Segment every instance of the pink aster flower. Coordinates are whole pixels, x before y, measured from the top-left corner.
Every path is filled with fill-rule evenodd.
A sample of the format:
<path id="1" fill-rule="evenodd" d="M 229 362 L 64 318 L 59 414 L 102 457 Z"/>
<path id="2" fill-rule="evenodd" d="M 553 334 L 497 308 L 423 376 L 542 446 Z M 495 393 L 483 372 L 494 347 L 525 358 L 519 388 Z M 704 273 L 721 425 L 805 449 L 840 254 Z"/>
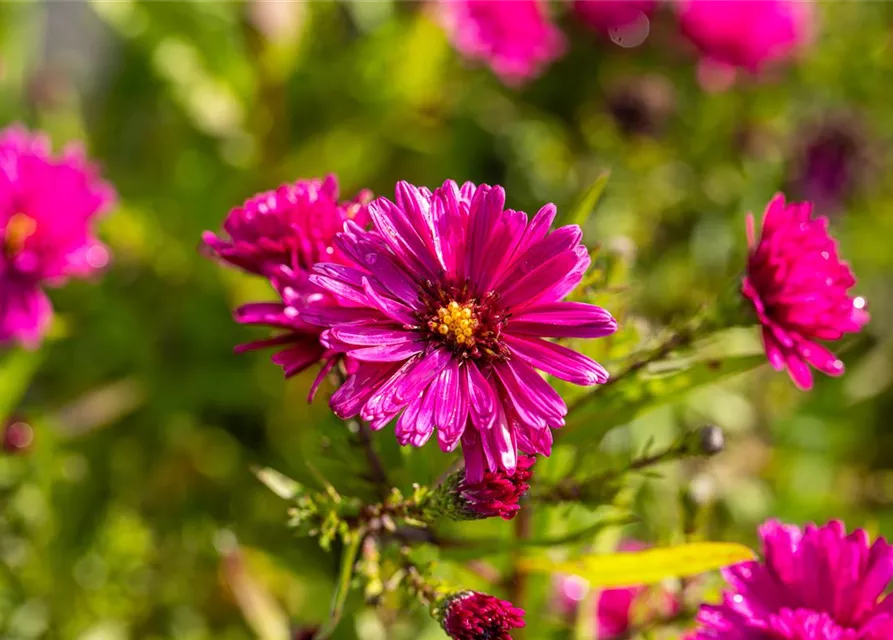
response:
<path id="1" fill-rule="evenodd" d="M 445 603 L 439 606 L 439 616 L 443 629 L 452 640 L 512 640 L 509 632 L 513 629 L 524 627 L 524 610 L 514 607 L 510 602 L 485 594 L 473 591 L 464 591 L 447 597 Z"/>
<path id="2" fill-rule="evenodd" d="M 0 131 L 0 344 L 16 341 L 30 347 L 38 345 L 52 318 L 52 306 L 42 288 L 63 284 L 69 277 L 86 277 L 106 265 L 109 259 L 108 250 L 94 237 L 92 227 L 95 219 L 110 207 L 115 197 L 113 189 L 99 179 L 97 171 L 85 159 L 80 148 L 67 148 L 60 157 L 53 157 L 47 138 L 16 126 Z"/>
<path id="3" fill-rule="evenodd" d="M 810 37 L 813 14 L 810 2 L 799 0 L 684 0 L 679 3 L 681 28 L 684 35 L 698 48 L 708 61 L 743 69 L 756 73 L 762 70 L 768 63 L 789 57 Z"/>
<path id="4" fill-rule="evenodd" d="M 657 5 L 656 0 L 574 0 L 573 7 L 575 13 L 581 21 L 597 31 L 606 32 L 613 28 L 621 28 L 633 24 L 643 15 L 647 17 L 653 13 Z"/>
<path id="5" fill-rule="evenodd" d="M 320 328 L 304 321 L 301 313 L 307 308 L 316 305 L 336 307 L 352 303 L 309 282 L 310 269 L 319 261 L 343 262 L 344 258 L 332 243 L 347 219 L 364 226 L 369 221 L 363 205 L 369 198 L 368 192 L 361 192 L 353 202 L 339 202 L 337 181 L 333 175 L 324 180 L 301 180 L 255 196 L 230 212 L 223 224 L 226 236 L 221 237 L 209 231 L 203 234 L 203 243 L 221 259 L 248 272 L 267 277 L 280 296 L 280 301 L 247 304 L 236 310 L 235 317 L 239 323 L 266 326 L 279 330 L 277 336 L 237 346 L 237 353 L 270 347 L 280 348 L 272 357 L 273 362 L 282 367 L 287 377 L 300 373 L 322 359 L 326 362 L 311 390 L 311 397 L 322 379 L 335 363 L 334 353 L 323 348 L 319 341 Z"/>
<path id="6" fill-rule="evenodd" d="M 882 595 L 893 579 L 893 548 L 882 537 L 870 544 L 867 533 L 860 529 L 848 535 L 843 524 L 835 520 L 820 528 L 810 524 L 804 530 L 769 520 L 759 529 L 764 551 L 764 560 L 744 563 L 724 570 L 724 576 L 730 586 L 719 605 L 702 605 L 698 616 L 699 628 L 690 640 L 887 640 L 893 636 L 893 598 Z"/>
<path id="7" fill-rule="evenodd" d="M 808 364 L 830 376 L 840 376 L 844 371 L 843 363 L 816 340 L 838 340 L 846 333 L 858 332 L 869 320 L 864 298 L 851 298 L 848 291 L 856 282 L 848 265 L 839 258 L 836 243 L 829 234 L 827 218 L 812 218 L 812 203 L 785 203 L 784 195 L 778 194 L 768 205 L 764 215 L 760 241 L 756 243 L 753 216 L 748 214 L 748 241 L 750 252 L 742 288 L 743 295 L 752 302 L 762 327 L 762 337 L 769 361 L 776 370 L 786 369 L 796 385 L 803 390 L 812 389 L 813 379 Z"/>
<path id="8" fill-rule="evenodd" d="M 505 83 L 515 85 L 537 76 L 544 67 L 563 54 L 565 47 L 565 40 L 560 30 L 548 20 L 544 4 L 537 0 L 438 0 L 438 10 L 441 21 L 455 47 L 464 55 L 471 59 L 485 61 Z"/>
<path id="9" fill-rule="evenodd" d="M 481 482 L 485 470 L 514 472 L 518 453 L 550 455 L 553 429 L 563 426 L 567 407 L 557 392 L 537 373 L 537 369 L 578 385 L 594 385 L 607 380 L 606 370 L 592 359 L 543 338 L 596 338 L 614 333 L 617 324 L 607 311 L 589 304 L 561 301 L 580 281 L 590 262 L 577 225 L 549 231 L 557 208 L 546 204 L 531 221 L 525 213 L 504 209 L 505 194 L 501 187 L 448 182 L 434 192 L 402 182 L 396 188 L 396 204 L 382 197 L 368 205 L 374 228 L 368 232 L 349 220 L 336 242 L 351 264 L 317 264 L 310 280 L 358 305 L 350 309 L 318 307 L 304 319 L 328 328 L 321 337 L 325 347 L 345 353 L 360 364 L 331 399 L 330 405 L 341 419 L 359 415 L 378 431 L 396 418 L 396 435 L 400 444 L 424 445 L 436 428 L 441 449 L 452 452 L 461 441 L 469 483 Z"/>

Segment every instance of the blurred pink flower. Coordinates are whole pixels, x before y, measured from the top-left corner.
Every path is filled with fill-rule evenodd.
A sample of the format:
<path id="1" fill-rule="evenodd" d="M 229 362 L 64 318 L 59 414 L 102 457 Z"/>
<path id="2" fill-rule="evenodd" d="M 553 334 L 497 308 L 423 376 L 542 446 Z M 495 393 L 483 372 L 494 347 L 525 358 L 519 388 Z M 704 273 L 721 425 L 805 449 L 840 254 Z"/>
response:
<path id="1" fill-rule="evenodd" d="M 893 580 L 893 548 L 881 537 L 871 544 L 866 531 L 859 529 L 848 535 L 842 522 L 834 521 L 820 527 L 809 525 L 803 530 L 770 519 L 760 529 L 765 560 L 744 563 L 728 568 L 723 572 L 729 587 L 719 605 L 702 605 L 698 614 L 699 630 L 689 636 L 690 640 L 760 640 L 767 638 L 782 640 L 888 640 L 893 637 L 893 598 L 883 595 Z"/>
<path id="2" fill-rule="evenodd" d="M 577 225 L 549 231 L 556 214 L 555 205 L 546 205 L 531 219 L 523 212 L 506 210 L 503 188 L 448 181 L 435 191 L 401 182 L 396 187 L 396 203 L 381 197 L 368 205 L 374 228 L 370 232 L 349 220 L 335 242 L 350 260 L 350 266 L 323 263 L 316 266 L 310 280 L 358 305 L 352 309 L 317 307 L 304 318 L 327 329 L 322 336 L 323 345 L 357 360 L 358 368 L 331 398 L 330 407 L 343 420 L 359 414 L 376 431 L 395 420 L 398 442 L 422 447 L 436 430 L 440 447 L 449 453 L 462 443 L 468 483 L 479 483 L 487 470 L 515 472 L 518 453 L 550 455 L 553 429 L 563 426 L 567 405 L 536 369 L 585 387 L 605 382 L 607 371 L 591 358 L 543 338 L 599 338 L 616 332 L 616 322 L 607 311 L 591 304 L 562 301 L 579 283 L 591 261 Z"/>
<path id="3" fill-rule="evenodd" d="M 280 331 L 275 337 L 239 345 L 235 351 L 243 352 L 270 347 L 282 348 L 272 356 L 272 361 L 282 367 L 287 378 L 299 373 L 323 359 L 325 364 L 311 390 L 311 398 L 324 376 L 336 362 L 334 352 L 326 350 L 319 342 L 321 329 L 302 318 L 308 308 L 318 305 L 329 307 L 350 306 L 350 302 L 310 282 L 310 270 L 320 261 L 343 263 L 345 258 L 334 245 L 334 238 L 348 219 L 362 225 L 369 223 L 364 203 L 369 199 L 369 192 L 362 192 L 351 202 L 339 202 L 337 181 L 333 175 L 321 180 L 300 180 L 257 195 L 230 211 L 223 225 L 226 236 L 205 232 L 203 238 L 204 244 L 222 260 L 248 272 L 267 277 L 280 296 L 280 301 L 245 304 L 236 310 L 235 317 L 239 323 L 272 327 Z"/>
<path id="4" fill-rule="evenodd" d="M 565 49 L 565 39 L 560 30 L 548 20 L 545 3 L 536 0 L 438 0 L 437 7 L 440 20 L 457 50 L 468 58 L 486 62 L 506 84 L 518 85 L 539 75 L 543 68 L 563 54 Z"/>
<path id="5" fill-rule="evenodd" d="M 67 148 L 60 157 L 52 157 L 48 139 L 40 134 L 33 134 L 21 127 L 13 126 L 0 132 L 0 343 L 18 342 L 30 347 L 38 345 L 52 317 L 52 307 L 43 290 L 43 286 L 58 286 L 71 277 L 85 277 L 106 266 L 109 260 L 108 250 L 94 237 L 92 228 L 96 218 L 109 209 L 115 198 L 114 190 L 100 179 L 95 168 L 87 162 L 81 148 Z"/>
<path id="6" fill-rule="evenodd" d="M 679 610 L 679 601 L 675 594 L 663 588 L 657 587 L 634 586 L 626 588 L 608 589 L 600 591 L 596 597 L 594 613 L 597 627 L 597 639 L 608 640 L 623 638 L 635 623 L 673 615 Z M 554 588 L 559 611 L 568 619 L 580 614 L 578 608 L 589 592 L 589 583 L 578 576 L 566 575 L 558 575 L 554 581 Z M 634 540 L 627 540 L 620 544 L 619 551 L 637 551 L 645 549 L 647 545 Z"/>
<path id="7" fill-rule="evenodd" d="M 851 298 L 848 291 L 856 282 L 848 264 L 839 258 L 836 241 L 829 234 L 827 218 L 812 218 L 812 203 L 786 203 L 784 195 L 778 194 L 768 205 L 764 215 L 760 240 L 756 242 L 753 217 L 750 213 L 746 221 L 750 253 L 742 286 L 743 295 L 752 303 L 762 326 L 762 337 L 769 361 L 776 370 L 786 369 L 796 385 L 803 390 L 812 389 L 813 379 L 809 364 L 830 376 L 843 375 L 844 364 L 816 340 L 839 340 L 844 334 L 859 332 L 869 319 L 865 301 L 862 297 Z"/>
<path id="8" fill-rule="evenodd" d="M 709 63 L 745 69 L 753 73 L 761 71 L 768 63 L 789 57 L 812 36 L 813 8 L 808 0 L 679 0 L 678 5 L 682 32 L 701 52 Z"/>
<path id="9" fill-rule="evenodd" d="M 624 27 L 636 22 L 640 15 L 650 16 L 655 10 L 657 5 L 657 0 L 574 0 L 573 7 L 575 13 L 581 21 L 597 31 L 606 32 L 610 29 Z"/>

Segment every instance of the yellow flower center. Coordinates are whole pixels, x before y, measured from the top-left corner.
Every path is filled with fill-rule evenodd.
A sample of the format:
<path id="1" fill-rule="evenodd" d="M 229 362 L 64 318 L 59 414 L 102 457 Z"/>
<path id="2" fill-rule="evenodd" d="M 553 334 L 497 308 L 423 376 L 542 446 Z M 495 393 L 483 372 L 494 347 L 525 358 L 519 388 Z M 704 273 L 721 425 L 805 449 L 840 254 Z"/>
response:
<path id="1" fill-rule="evenodd" d="M 21 251 L 24 246 L 25 241 L 36 231 L 37 227 L 36 221 L 30 217 L 22 213 L 16 213 L 8 220 L 3 239 L 3 250 L 7 257 L 12 257 Z"/>
<path id="2" fill-rule="evenodd" d="M 474 335 L 479 323 L 474 316 L 472 303 L 460 304 L 452 300 L 448 305 L 439 307 L 436 313 L 436 317 L 429 321 L 428 325 L 431 330 L 440 335 L 446 340 L 456 344 L 471 347 L 475 341 Z"/>

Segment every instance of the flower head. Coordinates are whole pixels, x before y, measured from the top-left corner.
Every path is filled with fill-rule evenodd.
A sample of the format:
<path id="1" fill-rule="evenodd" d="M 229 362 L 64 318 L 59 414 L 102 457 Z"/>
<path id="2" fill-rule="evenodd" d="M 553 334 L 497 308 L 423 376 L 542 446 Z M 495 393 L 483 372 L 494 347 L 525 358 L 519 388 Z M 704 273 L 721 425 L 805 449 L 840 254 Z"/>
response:
<path id="1" fill-rule="evenodd" d="M 520 509 L 520 502 L 530 487 L 529 482 L 533 474 L 532 469 L 536 457 L 523 455 L 518 458 L 515 473 L 509 474 L 502 470 L 485 472 L 482 481 L 475 483 L 467 482 L 462 471 L 444 484 L 450 494 L 456 508 L 450 510 L 459 519 L 483 519 L 497 516 L 505 520 L 512 520 Z"/>
<path id="2" fill-rule="evenodd" d="M 34 434 L 32 426 L 23 420 L 14 417 L 6 422 L 3 433 L 3 448 L 7 453 L 16 454 L 23 454 L 29 451 L 34 440 Z"/>
<path id="3" fill-rule="evenodd" d="M 397 185 L 396 204 L 382 197 L 368 205 L 374 228 L 369 232 L 349 220 L 336 242 L 351 264 L 318 264 L 310 279 L 329 291 L 352 301 L 357 307 L 347 309 L 317 307 L 303 318 L 328 328 L 322 335 L 323 345 L 352 357 L 359 367 L 332 397 L 330 405 L 340 418 L 360 415 L 376 431 L 396 419 L 396 434 L 400 444 L 424 445 L 436 428 L 441 449 L 451 452 L 462 442 L 468 483 L 481 482 L 485 470 L 513 472 L 517 465 L 517 451 L 550 455 L 553 428 L 562 427 L 567 409 L 563 400 L 537 372 L 536 368 L 575 384 L 592 385 L 606 381 L 607 371 L 592 359 L 542 337 L 595 338 L 614 333 L 617 324 L 607 311 L 589 304 L 561 301 L 580 281 L 590 261 L 576 225 L 548 231 L 557 211 L 553 205 L 544 206 L 531 221 L 525 213 L 505 209 L 503 188 L 448 182 L 434 192 L 402 182 Z"/>
<path id="4" fill-rule="evenodd" d="M 765 560 L 744 563 L 725 570 L 723 574 L 730 586 L 719 605 L 702 605 L 698 617 L 700 627 L 691 640 L 761 640 L 768 638 L 783 640 L 886 640 L 893 637 L 893 599 L 883 594 L 893 578 L 893 548 L 881 537 L 871 544 L 865 531 L 860 529 L 848 535 L 842 522 L 834 521 L 820 527 L 809 525 L 804 530 L 769 520 L 760 528 Z"/>
<path id="5" fill-rule="evenodd" d="M 754 73 L 761 71 L 768 63 L 788 57 L 810 37 L 813 13 L 810 3 L 799 0 L 728 0 L 720 2 L 713 0 L 685 0 L 679 3 L 681 28 L 683 33 L 701 52 L 709 61 L 738 68 L 742 68 Z"/>
<path id="6" fill-rule="evenodd" d="M 839 258 L 836 243 L 829 234 L 827 218 L 812 218 L 812 205 L 808 203 L 787 203 L 780 193 L 768 205 L 763 218 L 762 232 L 759 242 L 755 242 L 753 215 L 748 215 L 748 236 L 750 253 L 741 292 L 753 304 L 762 327 L 763 341 L 769 361 L 776 370 L 786 369 L 796 385 L 802 389 L 811 389 L 813 382 L 809 364 L 830 376 L 840 376 L 844 371 L 844 364 L 816 340 L 838 340 L 846 333 L 858 332 L 869 320 L 864 298 L 851 298 L 848 291 L 856 282 L 848 265 Z"/>
<path id="7" fill-rule="evenodd" d="M 53 312 L 42 286 L 59 285 L 70 277 L 85 277 L 105 266 L 109 259 L 108 250 L 94 237 L 92 227 L 96 218 L 110 207 L 115 197 L 113 189 L 99 179 L 97 171 L 86 161 L 81 149 L 69 148 L 59 157 L 52 156 L 47 138 L 18 127 L 12 127 L 0 132 L 0 343 L 15 341 L 31 346 L 38 344 L 48 325 Z"/>
<path id="8" fill-rule="evenodd" d="M 508 84 L 520 84 L 538 75 L 545 66 L 563 54 L 565 46 L 564 37 L 558 28 L 548 20 L 543 3 L 538 0 L 440 0 L 438 4 L 440 19 L 455 47 L 464 55 L 472 59 L 486 61 L 496 74 Z"/>
<path id="9" fill-rule="evenodd" d="M 224 222 L 225 237 L 207 231 L 203 236 L 204 244 L 221 259 L 248 272 L 267 277 L 280 296 L 280 301 L 247 304 L 236 310 L 235 317 L 239 323 L 272 327 L 280 331 L 275 337 L 240 345 L 236 351 L 243 352 L 269 347 L 281 348 L 273 355 L 272 361 L 281 366 L 287 377 L 297 374 L 322 359 L 327 361 L 311 392 L 311 396 L 324 375 L 336 361 L 319 343 L 320 328 L 304 321 L 302 315 L 304 310 L 315 305 L 337 307 L 351 303 L 309 281 L 310 270 L 318 261 L 343 262 L 344 258 L 332 242 L 347 220 L 363 225 L 369 221 L 364 206 L 369 194 L 363 191 L 353 202 L 339 202 L 337 180 L 330 176 L 323 180 L 301 180 L 255 196 L 231 211 Z"/>
<path id="10" fill-rule="evenodd" d="M 581 21 L 597 31 L 605 32 L 613 28 L 620 28 L 635 23 L 643 14 L 646 18 L 653 13 L 657 5 L 656 0 L 574 0 L 573 7 L 575 13 Z"/>
<path id="11" fill-rule="evenodd" d="M 515 628 L 525 627 L 524 610 L 514 607 L 510 602 L 485 594 L 473 591 L 465 591 L 448 596 L 443 604 L 439 605 L 438 617 L 447 635 L 454 640 L 511 640 L 510 631 Z"/>

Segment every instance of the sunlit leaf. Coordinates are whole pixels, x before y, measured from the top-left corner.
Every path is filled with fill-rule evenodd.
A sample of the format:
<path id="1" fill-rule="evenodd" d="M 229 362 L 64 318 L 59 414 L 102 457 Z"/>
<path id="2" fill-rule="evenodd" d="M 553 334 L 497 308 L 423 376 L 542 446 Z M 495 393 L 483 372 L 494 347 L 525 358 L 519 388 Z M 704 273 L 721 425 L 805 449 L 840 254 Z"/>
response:
<path id="1" fill-rule="evenodd" d="M 735 543 L 701 542 L 643 551 L 584 556 L 568 561 L 554 561 L 548 558 L 525 558 L 521 564 L 529 572 L 561 573 L 577 575 L 586 579 L 595 588 L 615 588 L 654 584 L 669 578 L 692 576 L 754 559 L 756 554 L 748 547 Z"/>
<path id="2" fill-rule="evenodd" d="M 270 468 L 254 468 L 254 472 L 257 478 L 275 494 L 280 497 L 287 500 L 294 498 L 301 489 L 301 485 L 297 482 L 278 472 Z"/>
<path id="3" fill-rule="evenodd" d="M 604 171 L 598 177 L 580 196 L 578 200 L 563 218 L 564 224 L 572 224 L 583 225 L 595 209 L 603 194 L 610 177 L 610 171 Z"/>

